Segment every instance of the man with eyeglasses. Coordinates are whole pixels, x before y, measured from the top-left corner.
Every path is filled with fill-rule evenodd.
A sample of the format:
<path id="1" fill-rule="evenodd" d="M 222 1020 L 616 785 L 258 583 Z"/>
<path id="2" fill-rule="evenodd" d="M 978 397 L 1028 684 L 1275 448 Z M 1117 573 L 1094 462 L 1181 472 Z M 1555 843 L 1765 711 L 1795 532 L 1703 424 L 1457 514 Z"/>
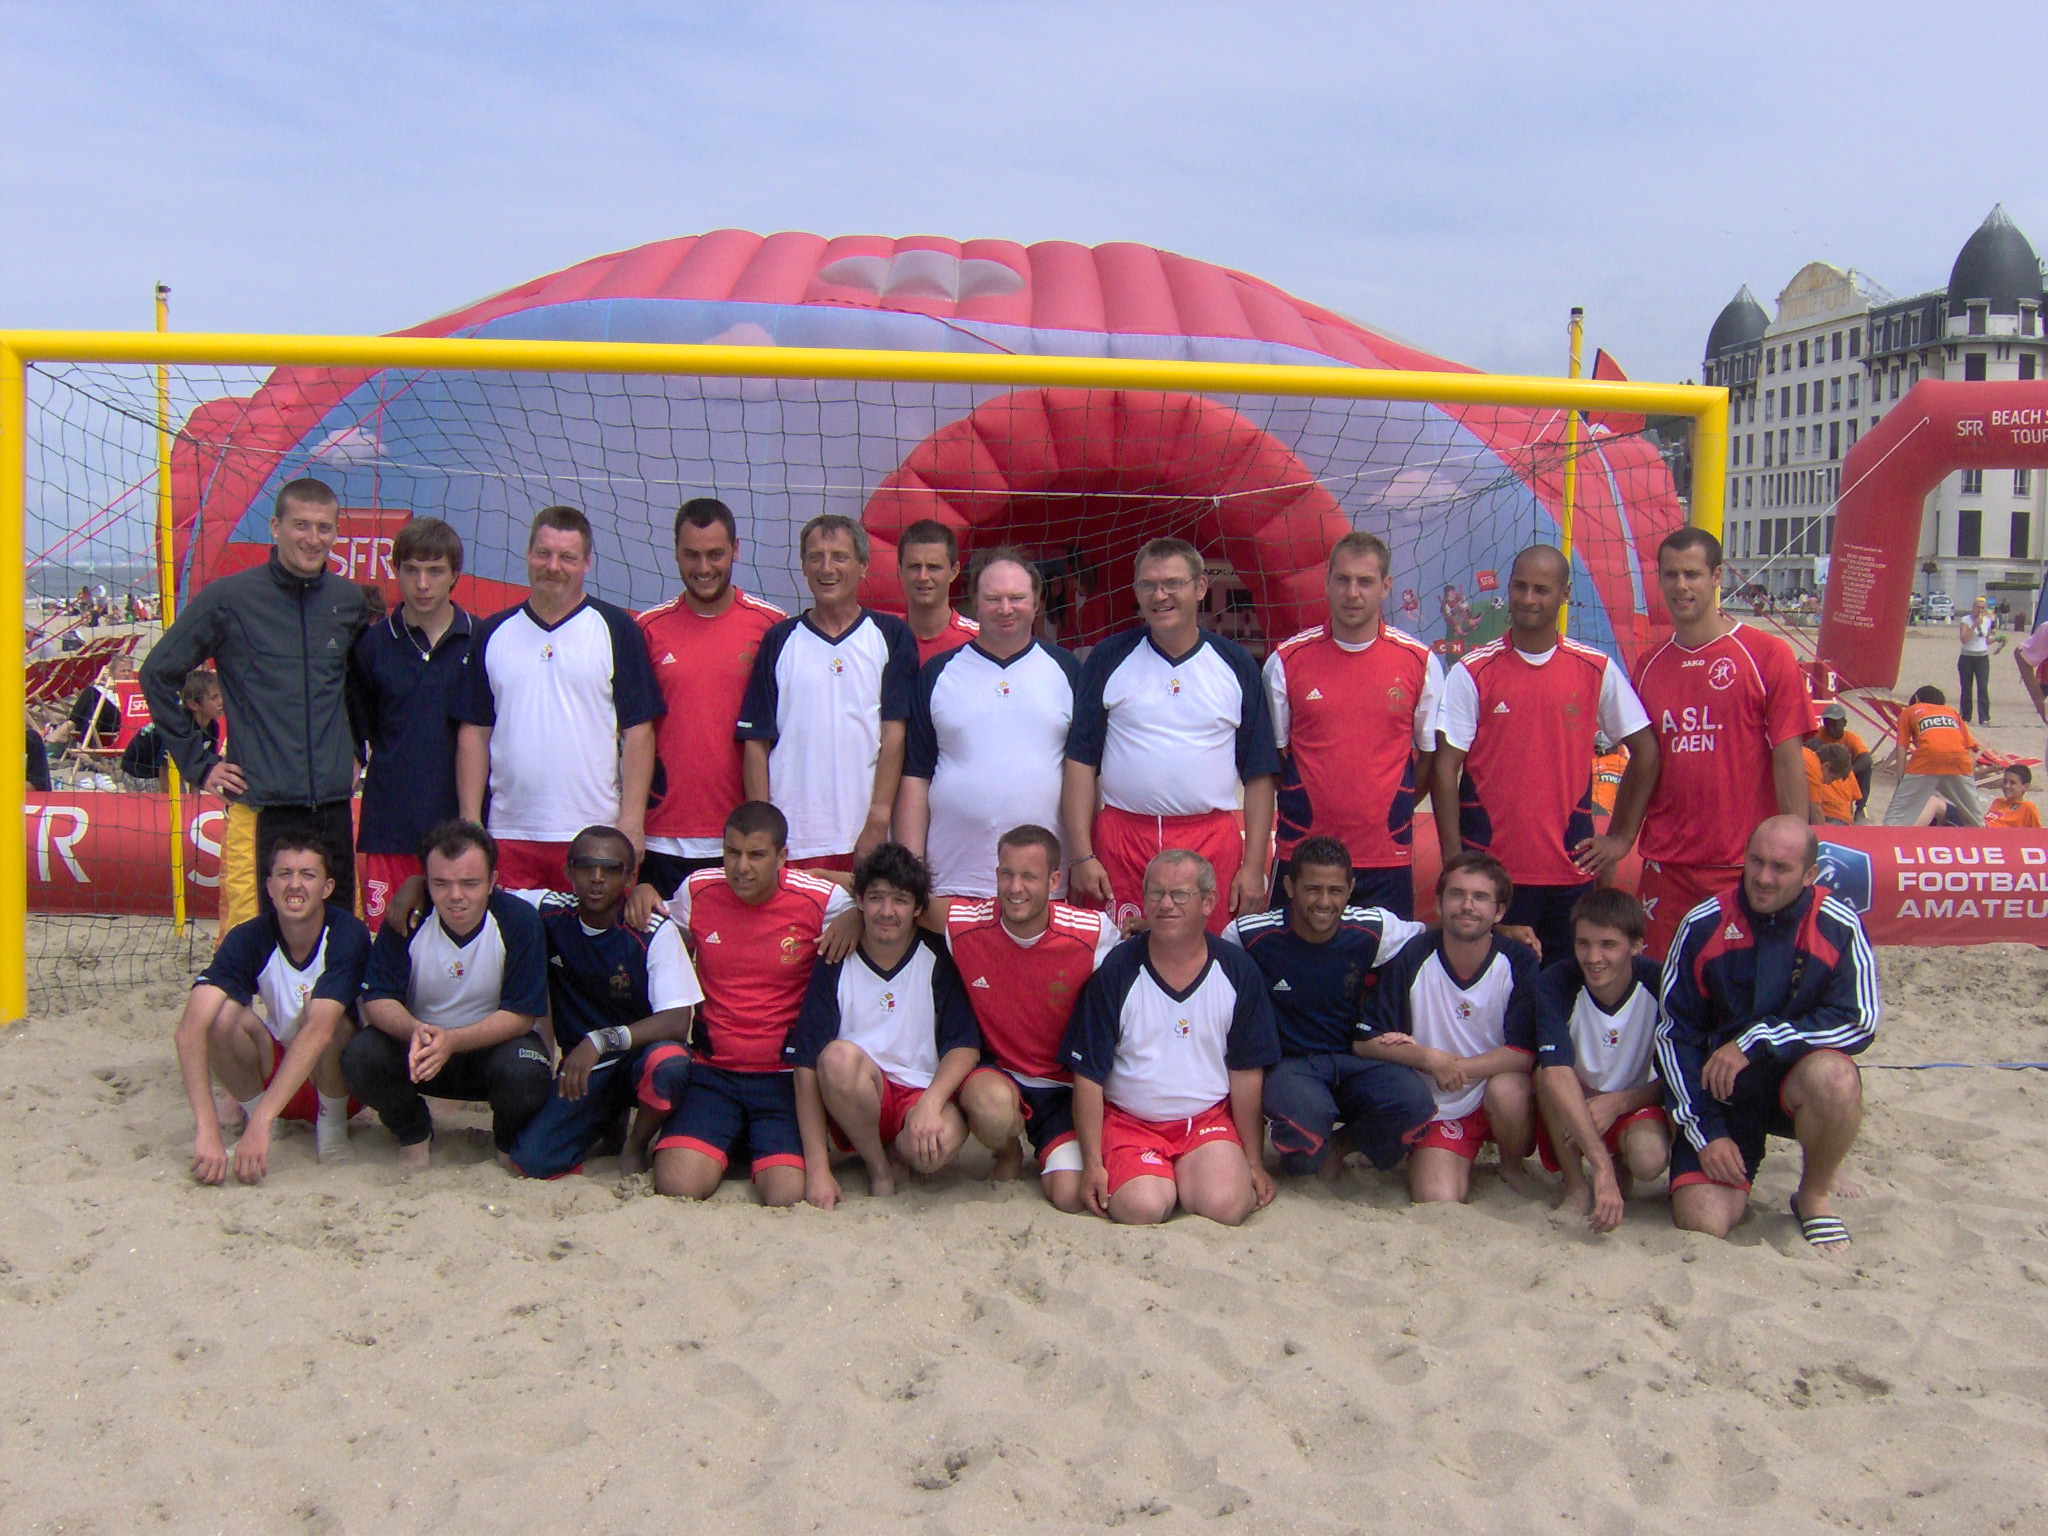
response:
<path id="1" fill-rule="evenodd" d="M 1082 667 L 1066 749 L 1062 810 L 1071 858 L 1070 889 L 1076 899 L 1109 908 L 1121 923 L 1144 912 L 1143 874 L 1150 860 L 1168 848 L 1192 849 L 1211 865 L 1222 888 L 1205 913 L 1210 933 L 1220 933 L 1232 916 L 1266 906 L 1265 864 L 1272 831 L 1280 762 L 1259 665 L 1243 647 L 1200 628 L 1198 618 L 1208 587 L 1201 555 L 1191 543 L 1169 538 L 1149 541 L 1137 554 L 1134 591 L 1144 624 L 1096 645 Z M 1243 832 L 1235 816 L 1242 797 Z"/>
<path id="2" fill-rule="evenodd" d="M 1244 951 L 1205 930 L 1218 903 L 1217 871 L 1198 852 L 1170 848 L 1149 861 L 1142 884 L 1149 930 L 1117 946 L 1091 978 L 1067 1032 L 1063 1055 L 1074 1073 L 1073 1114 L 1083 1158 L 1082 1193 L 1088 1209 L 1123 1224 L 1163 1222 L 1177 1207 L 1233 1227 L 1272 1200 L 1277 1185 L 1263 1165 L 1262 1095 L 1265 1072 L 1279 1061 L 1277 1030 L 1263 974 Z"/>

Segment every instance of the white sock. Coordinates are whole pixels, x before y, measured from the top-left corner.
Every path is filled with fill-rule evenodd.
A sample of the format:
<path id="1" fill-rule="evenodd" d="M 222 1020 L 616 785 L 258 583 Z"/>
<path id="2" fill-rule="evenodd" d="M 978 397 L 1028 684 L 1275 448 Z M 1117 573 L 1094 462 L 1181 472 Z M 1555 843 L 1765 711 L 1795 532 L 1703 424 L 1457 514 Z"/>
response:
<path id="1" fill-rule="evenodd" d="M 316 1090 L 318 1101 L 318 1122 L 325 1123 L 330 1121 L 345 1124 L 348 1118 L 348 1098 L 346 1094 L 338 1095 L 329 1095 Z"/>
<path id="2" fill-rule="evenodd" d="M 315 1125 L 316 1157 L 322 1162 L 345 1161 L 352 1156 L 348 1134 L 348 1112 L 346 1095 L 334 1096 L 318 1093 L 319 1106 Z"/>
<path id="3" fill-rule="evenodd" d="M 252 1119 L 253 1115 L 261 1100 L 262 1095 L 261 1093 L 250 1098 L 238 1101 L 246 1119 Z"/>

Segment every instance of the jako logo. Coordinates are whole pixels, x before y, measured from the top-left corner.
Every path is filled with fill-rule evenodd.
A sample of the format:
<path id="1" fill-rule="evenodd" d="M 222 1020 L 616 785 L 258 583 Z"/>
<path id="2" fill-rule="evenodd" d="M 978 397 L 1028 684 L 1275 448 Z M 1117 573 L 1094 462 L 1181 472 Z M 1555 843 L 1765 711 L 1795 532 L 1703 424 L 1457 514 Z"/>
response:
<path id="1" fill-rule="evenodd" d="M 1860 849 L 1824 841 L 1820 843 L 1817 883 L 1825 887 L 1860 916 L 1871 911 L 1874 893 L 1874 875 L 1870 854 Z"/>

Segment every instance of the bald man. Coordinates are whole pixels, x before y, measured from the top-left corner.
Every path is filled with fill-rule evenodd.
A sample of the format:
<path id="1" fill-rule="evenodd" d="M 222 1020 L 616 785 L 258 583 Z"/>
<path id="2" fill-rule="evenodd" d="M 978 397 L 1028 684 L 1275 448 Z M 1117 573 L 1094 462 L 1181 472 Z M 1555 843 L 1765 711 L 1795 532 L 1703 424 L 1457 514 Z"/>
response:
<path id="1" fill-rule="evenodd" d="M 1572 955 L 1571 905 L 1627 854 L 1658 773 L 1658 747 L 1649 720 L 1620 666 L 1596 649 L 1559 636 L 1559 615 L 1570 589 L 1568 560 L 1556 547 L 1537 544 L 1518 554 L 1509 579 L 1509 634 L 1468 654 L 1447 674 L 1437 714 L 1434 800 L 1444 863 L 1466 848 L 1490 853 L 1504 865 L 1513 883 L 1513 898 L 1502 920 L 1506 925 L 1533 929 L 1547 962 Z M 1595 736 L 1600 733 L 1628 747 L 1629 757 L 1606 829 L 1595 834 L 1592 791 Z"/>
<path id="2" fill-rule="evenodd" d="M 1678 1227 L 1724 1237 L 1742 1218 L 1770 1135 L 1798 1140 L 1805 1160 L 1790 1210 L 1808 1243 L 1824 1249 L 1846 1248 L 1851 1239 L 1832 1209 L 1839 1171 L 1861 1124 L 1860 1072 L 1852 1058 L 1872 1042 L 1881 1008 L 1873 953 L 1856 914 L 1817 883 L 1818 845 L 1812 829 L 1799 817 L 1778 814 L 1761 823 L 1748 841 L 1740 886 L 1696 906 L 1681 922 L 1661 979 L 1663 1014 L 1656 1051 L 1676 1129 L 1670 1167 L 1673 1218 Z"/>

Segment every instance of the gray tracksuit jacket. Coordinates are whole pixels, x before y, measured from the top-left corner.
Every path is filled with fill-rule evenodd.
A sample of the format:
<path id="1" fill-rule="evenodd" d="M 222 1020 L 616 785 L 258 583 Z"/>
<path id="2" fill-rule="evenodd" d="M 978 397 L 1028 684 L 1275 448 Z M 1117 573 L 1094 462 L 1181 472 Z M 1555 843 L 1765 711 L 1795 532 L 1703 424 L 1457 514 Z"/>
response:
<path id="1" fill-rule="evenodd" d="M 347 702 L 347 656 L 365 620 L 365 598 L 355 585 L 329 571 L 309 580 L 288 572 L 274 552 L 264 565 L 216 579 L 198 590 L 145 660 L 139 676 L 153 722 L 188 783 L 198 785 L 222 758 L 180 703 L 179 692 L 187 672 L 212 660 L 219 674 L 229 731 L 225 758 L 241 769 L 249 786 L 239 800 L 253 807 L 319 805 L 351 798 L 355 744 Z"/>

